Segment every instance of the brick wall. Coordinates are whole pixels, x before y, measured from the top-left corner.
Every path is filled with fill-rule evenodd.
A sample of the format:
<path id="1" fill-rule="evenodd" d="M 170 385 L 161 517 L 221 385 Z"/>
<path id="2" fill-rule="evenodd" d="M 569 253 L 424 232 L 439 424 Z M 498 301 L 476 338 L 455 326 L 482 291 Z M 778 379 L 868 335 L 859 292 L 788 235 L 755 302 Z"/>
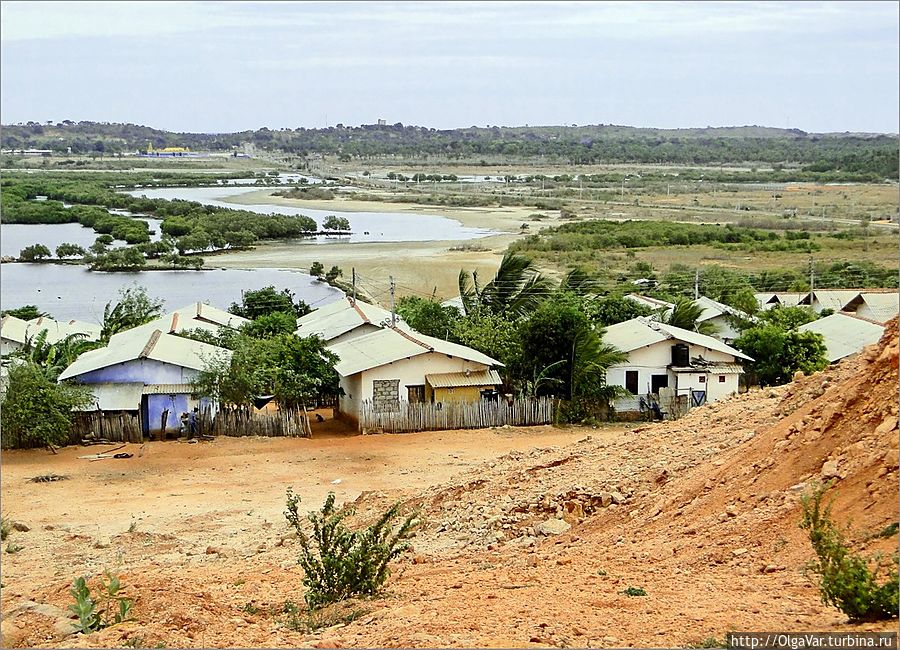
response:
<path id="1" fill-rule="evenodd" d="M 373 405 L 376 412 L 395 412 L 399 411 L 399 379 L 394 380 L 373 380 Z"/>

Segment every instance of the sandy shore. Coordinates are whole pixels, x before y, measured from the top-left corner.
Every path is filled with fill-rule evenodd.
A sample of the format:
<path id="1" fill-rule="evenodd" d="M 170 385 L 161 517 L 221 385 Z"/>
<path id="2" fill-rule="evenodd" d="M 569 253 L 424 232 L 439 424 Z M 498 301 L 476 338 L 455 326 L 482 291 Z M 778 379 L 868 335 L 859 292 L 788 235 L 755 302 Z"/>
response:
<path id="1" fill-rule="evenodd" d="M 394 277 L 397 287 L 396 296 L 411 295 L 429 296 L 433 293 L 443 300 L 458 295 L 458 277 L 460 269 L 477 270 L 481 277 L 492 277 L 509 243 L 522 236 L 520 229 L 521 223 L 530 223 L 529 232 L 537 231 L 540 226 L 527 218 L 536 211 L 532 207 L 474 208 L 428 206 L 337 198 L 330 201 L 306 201 L 273 196 L 271 188 L 222 199 L 235 205 L 270 204 L 345 212 L 390 212 L 435 215 L 457 220 L 465 226 L 491 229 L 501 234 L 466 241 L 442 240 L 423 242 L 350 243 L 332 243 L 317 245 L 300 245 L 278 242 L 264 243 L 249 251 L 242 251 L 216 257 L 209 265 L 224 268 L 259 268 L 266 267 L 306 269 L 317 260 L 327 268 L 338 265 L 349 279 L 351 268 L 355 268 L 361 279 L 361 286 L 382 303 L 386 302 L 390 276 Z M 558 219 L 558 213 L 549 212 L 551 222 Z"/>

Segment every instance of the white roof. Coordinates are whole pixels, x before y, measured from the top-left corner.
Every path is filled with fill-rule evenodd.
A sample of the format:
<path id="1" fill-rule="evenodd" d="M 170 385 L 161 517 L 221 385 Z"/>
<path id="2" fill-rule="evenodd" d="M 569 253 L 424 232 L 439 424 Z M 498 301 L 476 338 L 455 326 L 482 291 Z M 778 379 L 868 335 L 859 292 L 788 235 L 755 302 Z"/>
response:
<path id="1" fill-rule="evenodd" d="M 463 300 L 460 296 L 458 296 L 442 301 L 440 304 L 445 307 L 453 307 L 457 309 L 460 313 L 464 313 L 464 309 L 465 311 Z"/>
<path id="2" fill-rule="evenodd" d="M 872 312 L 871 319 L 882 323 L 886 322 L 900 313 L 900 293 L 896 292 L 861 292 L 858 297 L 845 305 L 846 311 L 858 311 L 860 304 L 864 302 L 870 311 Z"/>
<path id="3" fill-rule="evenodd" d="M 346 296 L 336 301 L 328 304 L 302 317 L 297 320 L 298 327 L 296 334 L 303 337 L 318 335 L 328 342 L 342 335 L 363 325 L 369 324 L 381 327 L 390 326 L 391 312 L 377 306 L 358 300 L 353 304 L 350 298 Z M 408 329 L 399 317 L 395 320 L 401 328 Z"/>
<path id="4" fill-rule="evenodd" d="M 674 304 L 669 302 L 637 294 L 631 293 L 624 296 L 627 298 L 637 303 L 655 310 L 664 309 L 669 310 L 673 308 Z"/>
<path id="5" fill-rule="evenodd" d="M 3 317 L 0 327 L 0 336 L 5 339 L 25 345 L 27 340 L 36 338 L 42 331 L 46 331 L 46 341 L 51 344 L 60 341 L 73 334 L 83 334 L 87 340 L 97 340 L 100 336 L 101 326 L 76 320 L 64 321 L 58 321 L 48 317 L 40 317 L 27 321 L 8 315 Z"/>
<path id="6" fill-rule="evenodd" d="M 803 325 L 798 328 L 799 331 L 808 331 L 822 334 L 827 350 L 827 355 L 829 362 L 834 362 L 845 357 L 858 352 L 868 345 L 875 343 L 880 339 L 884 331 L 884 327 L 874 323 L 842 313 L 836 313 L 831 315 Z"/>
<path id="7" fill-rule="evenodd" d="M 138 410 L 141 404 L 143 385 L 138 383 L 124 383 L 120 384 L 106 383 L 87 384 L 95 398 L 93 406 L 97 409 L 106 411 L 113 410 Z"/>
<path id="8" fill-rule="evenodd" d="M 340 376 L 348 376 L 403 359 L 434 352 L 475 362 L 488 366 L 500 366 L 504 364 L 468 347 L 421 334 L 414 331 L 404 331 L 398 328 L 386 328 L 327 347 L 341 359 L 335 367 Z"/>
<path id="9" fill-rule="evenodd" d="M 230 358 L 231 351 L 204 343 L 154 330 L 145 336 L 114 337 L 106 347 L 84 353 L 60 375 L 59 379 L 64 380 L 103 368 L 118 364 L 140 359 L 150 359 L 177 366 L 197 370 L 202 370 L 208 358 Z"/>
<path id="10" fill-rule="evenodd" d="M 729 315 L 748 320 L 755 321 L 756 319 L 740 310 L 723 303 L 714 300 L 705 296 L 701 296 L 694 302 L 704 308 L 697 322 L 703 322 L 725 315 Z"/>
<path id="11" fill-rule="evenodd" d="M 612 345 L 621 351 L 626 353 L 667 340 L 676 340 L 718 351 L 742 359 L 752 361 L 752 358 L 712 337 L 657 322 L 651 319 L 643 317 L 639 317 L 607 327 L 603 336 L 603 342 Z"/>
<path id="12" fill-rule="evenodd" d="M 250 321 L 247 319 L 201 302 L 197 302 L 166 314 L 146 324 L 116 334 L 112 338 L 127 336 L 135 336 L 143 337 L 155 330 L 170 334 L 175 334 L 191 329 L 199 329 L 214 333 L 221 327 L 239 328 Z"/>
<path id="13" fill-rule="evenodd" d="M 860 292 L 859 290 L 850 289 L 846 290 L 817 290 L 813 292 L 814 301 L 822 308 L 818 311 L 825 309 L 832 309 L 836 311 L 842 310 L 844 306 L 858 296 Z M 809 294 L 805 294 L 801 302 L 808 305 L 812 304 L 809 299 Z"/>

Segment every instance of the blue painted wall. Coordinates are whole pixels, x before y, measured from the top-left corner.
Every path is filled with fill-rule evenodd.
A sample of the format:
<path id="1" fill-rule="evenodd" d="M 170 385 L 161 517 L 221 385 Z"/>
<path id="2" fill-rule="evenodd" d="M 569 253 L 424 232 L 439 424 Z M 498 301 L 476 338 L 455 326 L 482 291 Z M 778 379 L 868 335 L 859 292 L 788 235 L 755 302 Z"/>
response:
<path id="1" fill-rule="evenodd" d="M 147 418 L 144 423 L 145 432 L 153 435 L 162 433 L 161 424 L 161 417 L 164 410 L 168 409 L 165 433 L 176 433 L 180 431 L 182 413 L 188 413 L 197 405 L 196 400 L 191 400 L 189 394 L 177 394 L 173 396 L 166 394 L 145 395 L 147 402 Z"/>
<path id="2" fill-rule="evenodd" d="M 131 383 L 154 384 L 183 384 L 190 383 L 197 375 L 199 371 L 148 359 L 125 362 L 79 375 L 75 379 L 82 383 Z"/>

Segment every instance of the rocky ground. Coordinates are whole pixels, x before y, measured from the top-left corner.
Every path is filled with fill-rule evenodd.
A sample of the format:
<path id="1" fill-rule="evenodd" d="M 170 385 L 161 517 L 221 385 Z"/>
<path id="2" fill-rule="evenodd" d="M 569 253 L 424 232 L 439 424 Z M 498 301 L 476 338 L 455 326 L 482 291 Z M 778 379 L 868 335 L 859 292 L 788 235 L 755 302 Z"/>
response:
<path id="1" fill-rule="evenodd" d="M 731 631 L 895 629 L 897 623 L 849 625 L 840 611 L 822 604 L 813 578 L 803 571 L 813 554 L 805 532 L 798 527 L 801 496 L 822 480 L 833 480 L 834 518 L 849 523 L 854 547 L 867 552 L 896 550 L 898 537 L 874 535 L 897 520 L 898 421 L 897 324 L 894 320 L 882 342 L 851 360 L 779 388 L 759 390 L 695 410 L 679 421 L 620 428 L 580 429 L 572 439 L 543 445 L 541 439 L 462 466 L 441 479 L 402 490 L 387 483 L 354 496 L 358 522 L 368 521 L 399 498 L 407 511 L 419 510 L 423 521 L 408 553 L 398 560 L 384 596 L 328 612 L 320 630 L 310 631 L 285 609 L 285 601 L 303 602 L 295 539 L 274 512 L 251 526 L 228 528 L 234 539 L 221 538 L 222 520 L 197 517 L 194 529 L 118 532 L 107 541 L 126 558 L 121 576 L 135 602 L 135 620 L 88 636 L 66 635 L 64 615 L 70 580 L 50 574 L 35 587 L 4 587 L 3 628 L 6 644 L 41 646 L 298 647 L 462 646 L 479 647 L 664 647 L 698 645 Z M 77 562 L 86 562 L 92 540 L 71 532 L 64 540 L 85 553 Z M 449 464 L 467 455 L 460 431 L 459 450 L 443 456 Z M 17 530 L 10 539 L 28 538 Z"/>

